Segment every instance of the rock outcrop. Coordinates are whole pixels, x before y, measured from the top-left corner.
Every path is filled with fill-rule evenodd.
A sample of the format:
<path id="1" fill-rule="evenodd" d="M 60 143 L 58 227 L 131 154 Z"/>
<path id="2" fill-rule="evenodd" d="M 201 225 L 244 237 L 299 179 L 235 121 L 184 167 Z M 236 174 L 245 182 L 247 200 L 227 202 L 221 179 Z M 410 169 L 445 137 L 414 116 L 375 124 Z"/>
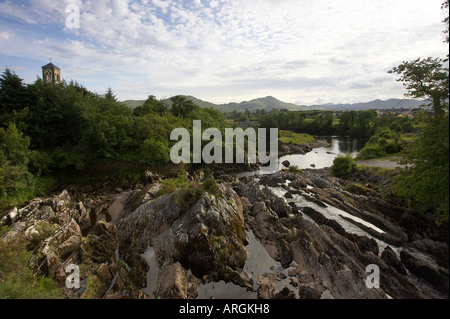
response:
<path id="1" fill-rule="evenodd" d="M 143 293 L 135 288 L 129 279 L 128 269 L 116 258 L 117 242 L 116 226 L 103 220 L 93 222 L 90 217 L 90 212 L 81 201 L 74 202 L 67 191 L 63 191 L 59 195 L 45 199 L 36 198 L 23 208 L 14 210 L 2 218 L 2 223 L 9 226 L 8 231 L 0 240 L 7 241 L 16 241 L 22 237 L 29 242 L 28 246 L 32 253 L 29 264 L 35 273 L 54 278 L 60 285 L 62 297 L 71 298 L 76 296 L 82 298 L 119 298 L 125 295 L 134 298 L 145 297 Z M 74 264 L 79 267 L 81 287 L 75 290 L 66 288 L 67 266 Z"/>
<path id="2" fill-rule="evenodd" d="M 195 276 L 207 280 L 223 280 L 230 281 L 246 286 L 246 280 L 241 274 L 243 266 L 247 258 L 247 253 L 245 246 L 248 242 L 244 227 L 243 207 L 239 197 L 227 183 L 218 184 L 219 192 L 215 196 L 205 191 L 198 197 L 187 202 L 182 190 L 167 194 L 142 205 L 126 217 L 116 221 L 118 229 L 119 248 L 120 254 L 130 265 L 146 269 L 139 257 L 149 244 L 155 250 L 158 262 L 162 269 L 168 269 L 173 271 L 173 264 L 179 262 L 184 269 L 190 269 Z M 166 293 L 167 289 L 157 288 L 159 296 L 172 293 Z M 175 290 L 180 291 L 178 281 Z M 182 277 L 179 269 L 177 277 Z M 166 271 L 161 272 L 166 277 Z"/>
<path id="3" fill-rule="evenodd" d="M 261 176 L 259 182 L 245 178 L 233 187 L 239 195 L 249 201 L 245 214 L 246 223 L 272 256 L 292 272 L 308 274 L 309 279 L 299 282 L 299 298 L 320 298 L 325 289 L 333 298 L 440 298 L 448 296 L 448 243 L 435 241 L 424 236 L 438 237 L 435 227 L 429 222 L 423 222 L 423 228 L 418 232 L 405 226 L 412 224 L 416 227 L 415 215 L 410 214 L 383 199 L 376 191 L 354 192 L 349 191 L 349 182 L 335 178 L 326 170 L 303 170 L 301 175 L 284 172 Z M 294 196 L 299 196 L 322 207 L 336 207 L 362 220 L 358 221 L 351 217 L 339 216 L 344 221 L 355 226 L 369 235 L 358 235 L 345 229 L 341 224 L 308 205 L 296 204 Z M 365 268 L 369 265 L 377 265 L 380 271 L 380 288 L 371 288 L 366 285 L 367 272 Z M 273 203 L 278 201 L 274 198 L 282 198 L 293 207 L 287 216 L 275 211 Z M 409 272 L 413 273 L 435 287 L 439 293 L 434 290 L 423 289 L 409 279 Z M 275 298 L 270 292 L 271 287 L 266 280 L 258 291 L 260 297 Z M 277 196 L 262 185 L 287 189 L 292 196 Z M 386 244 L 393 244 L 400 253 L 401 260 L 391 247 L 381 248 L 375 239 Z M 382 229 L 382 233 L 362 222 L 364 221 Z M 286 180 L 290 181 L 289 186 L 285 186 Z"/>
<path id="4" fill-rule="evenodd" d="M 283 171 L 268 175 L 238 177 L 222 174 L 214 182 L 212 174 L 199 171 L 187 177 L 193 187 L 180 189 L 161 195 L 163 180 L 148 170 L 143 179 L 146 184 L 125 190 L 116 188 L 109 193 L 75 193 L 71 196 L 67 190 L 47 199 L 36 198 L 21 208 L 14 208 L 0 220 L 0 224 L 9 227 L 0 240 L 6 242 L 25 240 L 28 248 L 32 252 L 29 264 L 36 274 L 52 277 L 60 284 L 66 298 L 197 298 L 201 286 L 212 282 L 224 281 L 241 287 L 259 298 L 307 299 L 338 298 L 448 298 L 449 278 L 448 238 L 426 217 L 416 215 L 382 197 L 370 183 L 361 184 L 369 176 L 357 176 L 351 181 L 334 178 L 327 169 L 314 170 L 306 169 L 299 174 Z M 251 254 L 249 238 L 258 239 L 272 266 L 254 272 L 245 268 Z M 79 265 L 81 272 L 81 289 L 65 289 L 66 268 L 70 264 Z M 375 265 L 379 271 L 380 287 L 367 285 L 368 265 Z M 149 266 L 144 256 L 149 246 L 153 248 L 156 265 Z M 149 274 L 154 281 L 150 292 L 143 293 Z M 373 182 L 385 185 L 386 180 L 372 178 Z M 198 187 L 208 182 L 208 187 Z"/>

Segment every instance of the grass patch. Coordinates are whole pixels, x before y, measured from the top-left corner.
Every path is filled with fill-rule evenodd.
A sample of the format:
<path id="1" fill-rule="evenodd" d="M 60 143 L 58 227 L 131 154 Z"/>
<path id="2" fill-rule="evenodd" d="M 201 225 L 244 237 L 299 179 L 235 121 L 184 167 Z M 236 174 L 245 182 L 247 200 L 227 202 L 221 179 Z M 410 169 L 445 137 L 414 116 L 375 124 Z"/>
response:
<path id="1" fill-rule="evenodd" d="M 206 179 L 203 183 L 189 181 L 187 178 L 187 175 L 181 174 L 175 178 L 169 178 L 162 181 L 160 190 L 157 192 L 156 197 L 163 196 L 163 195 L 172 193 L 177 190 L 181 190 L 176 194 L 176 199 L 178 203 L 190 205 L 188 204 L 195 202 L 202 194 L 206 192 L 217 197 L 221 195 L 219 187 L 214 179 Z"/>
<path id="2" fill-rule="evenodd" d="M 26 249 L 30 242 L 19 236 L 18 240 L 6 242 L 0 239 L 0 299 L 58 299 L 62 297 L 59 289 L 57 283 L 50 278 L 43 276 L 38 276 L 34 275 L 32 270 L 28 266 L 28 262 L 31 256 L 31 252 Z M 0 230 L 0 234 L 5 233 L 7 228 L 3 226 Z"/>
<path id="3" fill-rule="evenodd" d="M 291 131 L 281 130 L 280 131 L 280 135 L 279 139 L 282 143 L 291 144 L 298 144 L 298 145 L 302 144 L 306 144 L 315 140 L 314 137 L 308 134 L 302 133 L 296 133 Z"/>
<path id="4" fill-rule="evenodd" d="M 297 168 L 299 167 L 295 165 L 291 165 L 291 166 L 288 167 L 290 168 L 284 168 L 281 170 L 286 171 L 287 171 L 294 174 L 301 175 L 302 173 L 301 169 Z"/>

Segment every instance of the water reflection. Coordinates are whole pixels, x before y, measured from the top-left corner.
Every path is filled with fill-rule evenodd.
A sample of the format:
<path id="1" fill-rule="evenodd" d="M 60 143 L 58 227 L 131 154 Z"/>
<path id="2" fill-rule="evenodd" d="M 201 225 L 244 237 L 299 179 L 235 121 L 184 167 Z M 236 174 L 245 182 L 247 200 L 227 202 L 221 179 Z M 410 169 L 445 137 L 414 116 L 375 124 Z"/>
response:
<path id="1" fill-rule="evenodd" d="M 333 160 L 339 155 L 351 154 L 354 157 L 358 155 L 360 150 L 364 145 L 366 141 L 363 139 L 358 139 L 350 137 L 332 136 L 316 136 L 316 140 L 323 140 L 327 141 L 329 145 L 327 146 L 314 149 L 310 152 L 304 155 L 299 154 L 282 156 L 279 160 L 279 170 L 285 168 L 282 164 L 283 161 L 288 160 L 291 165 L 296 165 L 299 169 L 314 168 L 320 168 L 331 167 L 333 164 Z M 269 173 L 264 171 L 264 168 L 261 168 L 260 174 Z"/>
<path id="2" fill-rule="evenodd" d="M 364 139 L 359 139 L 351 137 L 335 136 L 314 136 L 318 140 L 324 140 L 328 142 L 329 146 L 324 148 L 336 154 L 351 154 L 352 156 L 356 156 L 365 144 L 366 140 Z"/>

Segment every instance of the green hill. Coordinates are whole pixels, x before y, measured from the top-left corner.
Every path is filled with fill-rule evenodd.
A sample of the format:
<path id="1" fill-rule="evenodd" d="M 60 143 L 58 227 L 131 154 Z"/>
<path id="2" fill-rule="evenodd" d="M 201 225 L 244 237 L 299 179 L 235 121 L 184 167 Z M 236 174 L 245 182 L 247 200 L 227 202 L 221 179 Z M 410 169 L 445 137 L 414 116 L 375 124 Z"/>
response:
<path id="1" fill-rule="evenodd" d="M 219 110 L 223 112 L 239 111 L 243 111 L 247 110 L 252 111 L 259 109 L 263 109 L 267 111 L 274 109 L 303 110 L 308 110 L 309 108 L 305 106 L 301 106 L 290 103 L 286 103 L 279 100 L 275 98 L 270 96 L 263 98 L 259 98 L 248 101 L 244 101 L 239 103 L 215 104 L 210 102 L 204 101 L 195 97 L 188 95 L 190 96 L 184 96 L 189 100 L 190 100 L 195 104 L 202 108 L 208 108 L 210 107 Z M 121 102 L 133 109 L 143 104 L 146 100 L 127 100 Z M 171 105 L 170 98 L 164 100 L 165 103 L 170 106 Z"/>
<path id="2" fill-rule="evenodd" d="M 427 104 L 429 102 L 411 99 L 401 99 L 377 100 L 363 103 L 345 104 L 334 104 L 330 103 L 321 105 L 314 105 L 306 106 L 283 102 L 271 96 L 264 97 L 238 103 L 215 104 L 210 102 L 205 101 L 189 95 L 185 96 L 186 98 L 202 108 L 207 108 L 211 107 L 223 112 L 242 111 L 248 110 L 253 111 L 259 109 L 263 109 L 266 111 L 270 111 L 274 109 L 286 109 L 292 111 L 317 110 L 328 110 L 335 111 L 356 110 L 379 109 L 404 108 L 416 108 L 423 104 Z M 133 109 L 143 104 L 146 100 L 128 100 L 121 102 Z M 167 105 L 171 106 L 170 98 L 163 100 Z"/>
<path id="3" fill-rule="evenodd" d="M 145 100 L 126 100 L 121 102 L 126 105 L 132 109 L 133 109 L 144 104 Z"/>

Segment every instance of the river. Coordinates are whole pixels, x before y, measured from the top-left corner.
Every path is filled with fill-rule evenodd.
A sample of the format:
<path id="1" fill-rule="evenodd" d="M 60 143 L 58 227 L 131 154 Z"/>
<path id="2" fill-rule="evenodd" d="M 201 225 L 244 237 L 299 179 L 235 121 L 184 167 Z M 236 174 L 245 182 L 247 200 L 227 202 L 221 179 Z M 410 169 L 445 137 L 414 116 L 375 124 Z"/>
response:
<path id="1" fill-rule="evenodd" d="M 319 136 L 316 140 L 324 140 L 328 142 L 328 146 L 317 148 L 304 155 L 288 155 L 280 157 L 278 170 L 285 168 L 281 163 L 286 160 L 300 169 L 314 168 L 318 169 L 332 166 L 334 158 L 339 155 L 349 154 L 355 157 L 364 145 L 365 140 L 346 137 L 330 136 Z M 249 257 L 243 269 L 245 275 L 252 277 L 254 284 L 254 289 L 258 288 L 257 281 L 259 275 L 264 272 L 271 272 L 277 275 L 277 287 L 280 291 L 285 287 L 292 288 L 287 274 L 290 267 L 296 267 L 294 261 L 286 270 L 269 255 L 264 247 L 254 235 L 251 230 L 246 230 L 251 243 L 246 247 Z M 307 200 L 303 197 L 295 194 L 291 200 L 300 209 L 304 207 L 310 207 L 321 213 L 326 217 L 337 221 L 347 232 L 372 238 L 377 242 L 380 254 L 388 244 L 384 242 L 379 238 L 370 234 L 351 221 L 351 219 L 371 228 L 380 233 L 385 231 L 370 223 L 337 208 L 332 206 L 322 207 L 313 202 Z M 227 283 L 220 281 L 201 284 L 198 289 L 198 299 L 218 298 L 216 299 L 228 298 L 251 299 L 256 298 L 256 292 L 250 292 L 243 288 L 232 283 Z M 148 286 L 145 290 L 150 297 L 155 286 L 156 280 L 155 273 L 158 269 L 153 250 L 149 247 L 146 253 L 150 268 L 153 268 L 153 274 L 148 273 Z M 410 273 L 408 279 L 416 285 L 426 289 L 434 289 Z M 254 180 L 260 180 L 257 175 L 270 173 L 263 168 L 258 171 L 240 173 L 235 176 L 256 175 Z M 280 187 L 269 187 L 276 195 L 288 202 L 284 196 L 287 188 Z M 327 289 L 320 297 L 324 299 L 334 298 Z M 401 248 L 390 245 L 398 257 Z M 314 222 L 308 215 L 303 214 L 304 218 Z M 298 297 L 298 289 L 294 289 L 297 299 Z M 288 181 L 285 185 L 290 189 Z"/>
<path id="2" fill-rule="evenodd" d="M 291 166 L 296 166 L 300 169 L 313 168 L 321 169 L 319 168 L 331 167 L 333 164 L 333 160 L 339 155 L 344 155 L 349 154 L 354 157 L 356 157 L 365 144 L 367 140 L 350 137 L 340 136 L 315 136 L 315 139 L 319 141 L 326 141 L 329 145 L 324 147 L 314 148 L 312 151 L 305 154 L 300 154 L 286 155 L 279 158 L 278 165 L 278 170 L 285 168 L 282 164 L 285 160 L 289 161 Z M 239 176 L 265 174 L 270 174 L 275 172 L 265 167 L 260 167 L 259 171 L 246 172 L 242 172 L 234 175 Z"/>
<path id="3" fill-rule="evenodd" d="M 363 139 L 358 139 L 349 137 L 333 136 L 315 136 L 316 140 L 323 140 L 328 142 L 329 146 L 322 147 L 314 149 L 310 152 L 300 156 L 299 154 L 282 156 L 279 160 L 279 169 L 285 168 L 281 163 L 287 159 L 291 165 L 296 165 L 299 169 L 312 168 L 318 168 L 331 167 L 336 156 L 341 155 L 349 154 L 354 157 L 357 156 L 367 140 Z"/>

